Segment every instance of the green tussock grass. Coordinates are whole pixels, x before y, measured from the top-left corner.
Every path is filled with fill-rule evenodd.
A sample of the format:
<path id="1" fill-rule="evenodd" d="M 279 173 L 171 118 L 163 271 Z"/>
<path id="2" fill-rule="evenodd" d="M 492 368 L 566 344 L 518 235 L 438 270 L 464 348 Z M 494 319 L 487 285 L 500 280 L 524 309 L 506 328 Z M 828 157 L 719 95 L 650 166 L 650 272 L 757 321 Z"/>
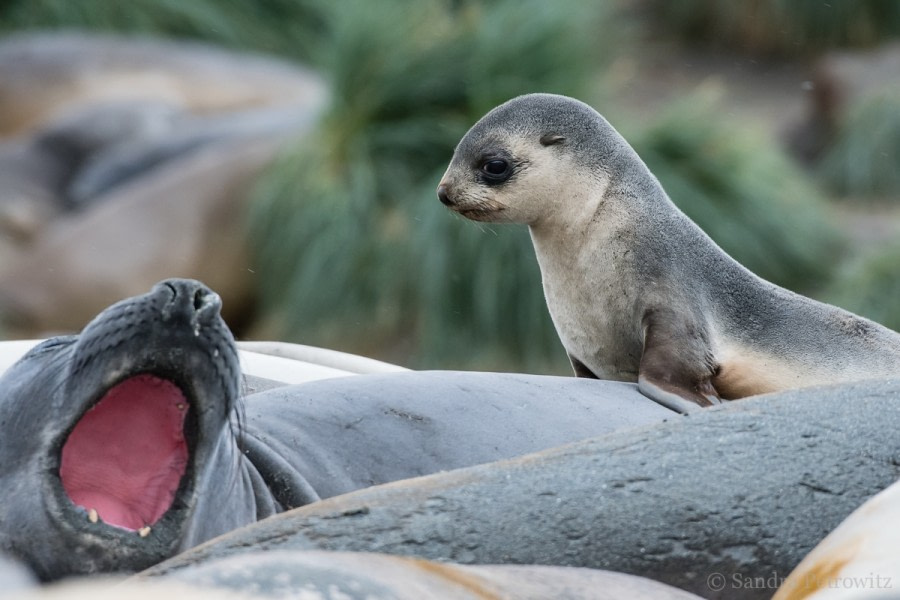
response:
<path id="1" fill-rule="evenodd" d="M 891 197 L 900 200 L 900 84 L 861 99 L 852 107 L 818 166 L 818 173 L 835 193 L 857 200 L 874 197 L 879 198 Z"/>
<path id="2" fill-rule="evenodd" d="M 789 56 L 804 55 L 830 48 L 871 46 L 900 34 L 900 3 L 891 0 L 751 0 L 740 2 L 723 2 L 719 0 L 654 0 L 650 5 L 661 32 L 694 43 L 699 41 L 755 54 Z"/>
<path id="3" fill-rule="evenodd" d="M 323 0 L 126 0 L 4 0 L 0 5 L 0 33 L 33 29 L 49 29 L 66 28 L 203 40 L 235 48 L 271 53 L 304 60 L 315 60 L 324 33 Z"/>
<path id="4" fill-rule="evenodd" d="M 634 140 L 634 146 L 664 187 L 672 200 L 731 256 L 763 278 L 797 291 L 810 292 L 822 286 L 831 275 L 833 262 L 843 250 L 842 240 L 835 227 L 828 219 L 823 196 L 773 142 L 747 127 L 742 127 L 716 116 L 717 106 L 714 100 L 700 95 L 677 103 Z"/>

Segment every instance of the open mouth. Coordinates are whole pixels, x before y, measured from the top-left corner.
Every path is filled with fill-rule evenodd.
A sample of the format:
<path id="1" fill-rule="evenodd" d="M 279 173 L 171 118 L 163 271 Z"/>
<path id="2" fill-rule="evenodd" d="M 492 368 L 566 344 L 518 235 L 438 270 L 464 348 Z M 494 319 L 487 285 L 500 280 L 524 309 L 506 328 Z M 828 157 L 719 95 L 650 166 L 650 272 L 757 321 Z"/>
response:
<path id="1" fill-rule="evenodd" d="M 101 520 L 105 523 L 145 534 L 170 508 L 187 466 L 189 455 L 188 443 L 184 433 L 184 424 L 189 408 L 189 402 L 182 390 L 172 382 L 151 374 L 141 374 L 129 378 L 109 389 L 99 401 L 82 416 L 69 435 L 62 448 L 60 474 L 63 487 L 73 504 L 85 508 L 91 521 Z"/>

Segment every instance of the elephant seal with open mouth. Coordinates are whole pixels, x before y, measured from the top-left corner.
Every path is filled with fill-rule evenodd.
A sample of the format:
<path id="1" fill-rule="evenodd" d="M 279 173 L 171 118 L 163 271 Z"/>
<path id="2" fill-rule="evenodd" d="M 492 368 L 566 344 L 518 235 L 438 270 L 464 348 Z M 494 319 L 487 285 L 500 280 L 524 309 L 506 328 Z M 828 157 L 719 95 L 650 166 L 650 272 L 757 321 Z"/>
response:
<path id="1" fill-rule="evenodd" d="M 219 315 L 220 297 L 195 281 L 171 280 L 158 284 L 151 293 L 115 304 L 92 321 L 79 336 L 55 337 L 35 347 L 0 378 L 0 487 L 5 516 L 0 523 L 0 548 L 23 560 L 42 578 L 149 565 L 177 551 L 256 519 L 268 506 L 259 500 L 269 496 L 264 482 L 248 468 L 235 469 L 242 462 L 229 422 L 239 394 L 240 372 L 233 338 Z"/>
<path id="2" fill-rule="evenodd" d="M 50 339 L 31 350 L 0 377 L 0 549 L 27 563 L 44 581 L 72 574 L 139 570 L 213 537 L 284 510 L 374 484 L 507 458 L 626 427 L 665 420 L 675 414 L 642 397 L 633 385 L 612 382 L 605 386 L 571 378 L 479 373 L 413 372 L 346 377 L 266 390 L 240 398 L 241 375 L 233 338 L 220 316 L 220 297 L 194 280 L 166 280 L 146 294 L 122 301 L 101 312 L 79 335 Z M 247 387 L 263 389 L 268 384 L 244 380 Z"/>

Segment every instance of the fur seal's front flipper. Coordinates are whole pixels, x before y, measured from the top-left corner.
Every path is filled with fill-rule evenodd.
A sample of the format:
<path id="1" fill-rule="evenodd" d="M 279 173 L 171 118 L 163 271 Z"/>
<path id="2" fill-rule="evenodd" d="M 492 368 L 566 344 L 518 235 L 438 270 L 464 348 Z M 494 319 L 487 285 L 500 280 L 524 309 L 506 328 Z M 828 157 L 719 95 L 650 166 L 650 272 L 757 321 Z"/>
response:
<path id="1" fill-rule="evenodd" d="M 647 396 L 666 407 L 684 414 L 692 412 L 698 408 L 722 403 L 711 381 L 717 370 L 714 359 L 708 351 L 709 342 L 705 327 L 698 324 L 686 321 L 669 308 L 648 311 L 643 320 L 644 331 L 643 352 L 640 362 L 638 381 L 639 390 Z"/>
<path id="2" fill-rule="evenodd" d="M 687 391 L 685 388 L 677 388 L 679 391 L 670 391 L 663 387 L 666 383 L 659 380 L 654 380 L 649 378 L 645 375 L 641 374 L 638 379 L 638 389 L 646 396 L 663 406 L 679 413 L 685 415 L 698 411 L 703 406 L 684 399 Z"/>

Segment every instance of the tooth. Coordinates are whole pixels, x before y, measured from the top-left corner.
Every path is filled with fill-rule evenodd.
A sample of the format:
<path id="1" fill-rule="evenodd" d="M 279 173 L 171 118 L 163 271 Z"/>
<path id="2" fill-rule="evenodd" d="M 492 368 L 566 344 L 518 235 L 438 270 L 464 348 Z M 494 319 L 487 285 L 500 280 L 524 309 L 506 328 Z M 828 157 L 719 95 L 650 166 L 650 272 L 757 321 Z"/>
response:
<path id="1" fill-rule="evenodd" d="M 180 410 L 184 410 L 184 404 L 182 403 L 177 403 L 176 406 L 177 409 Z"/>
<path id="2" fill-rule="evenodd" d="M 97 523 L 99 519 L 99 516 L 97 510 L 93 508 L 91 508 L 88 513 L 88 518 L 91 523 Z"/>
<path id="3" fill-rule="evenodd" d="M 148 526 L 144 526 L 144 527 L 138 530 L 138 532 L 139 536 L 143 538 L 148 536 L 151 532 L 151 528 Z"/>

